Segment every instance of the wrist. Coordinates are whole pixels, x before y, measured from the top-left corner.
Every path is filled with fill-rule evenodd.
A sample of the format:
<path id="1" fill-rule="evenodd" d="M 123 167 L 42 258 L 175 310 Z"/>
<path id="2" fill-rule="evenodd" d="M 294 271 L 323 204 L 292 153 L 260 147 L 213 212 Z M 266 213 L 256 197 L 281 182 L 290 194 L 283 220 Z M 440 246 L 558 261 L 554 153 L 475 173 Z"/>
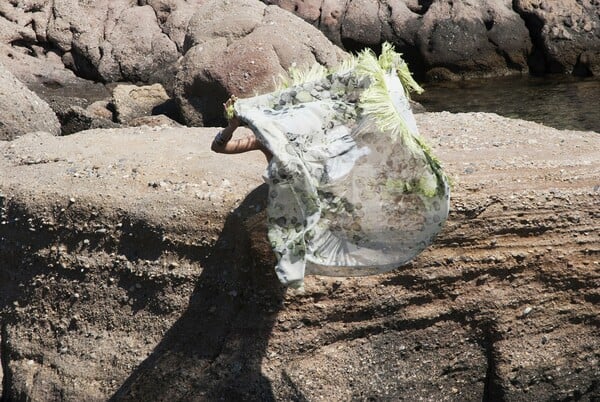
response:
<path id="1" fill-rule="evenodd" d="M 220 146 L 224 146 L 231 138 L 231 134 L 227 135 L 224 129 L 221 129 L 216 135 L 213 141 L 216 145 Z"/>
<path id="2" fill-rule="evenodd" d="M 240 120 L 236 117 L 232 118 L 233 119 L 228 120 L 228 128 L 230 128 L 234 130 L 240 126 L 241 124 Z"/>

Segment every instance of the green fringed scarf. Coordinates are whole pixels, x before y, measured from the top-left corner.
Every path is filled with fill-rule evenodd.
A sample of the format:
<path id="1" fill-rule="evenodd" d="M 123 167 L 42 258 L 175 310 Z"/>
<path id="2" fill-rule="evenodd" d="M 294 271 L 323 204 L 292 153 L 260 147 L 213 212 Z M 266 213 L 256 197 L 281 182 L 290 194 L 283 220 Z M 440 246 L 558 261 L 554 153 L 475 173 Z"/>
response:
<path id="1" fill-rule="evenodd" d="M 334 71 L 329 71 L 318 64 L 305 71 L 292 69 L 288 80 L 276 92 L 237 101 L 230 113 L 234 113 L 249 125 L 274 156 L 267 170 L 269 189 L 268 215 L 269 239 L 278 258 L 277 274 L 283 284 L 300 286 L 306 273 L 347 276 L 372 274 L 386 271 L 406 263 L 431 243 L 447 218 L 449 205 L 449 188 L 440 164 L 420 136 L 408 99 L 409 91 L 423 91 L 412 77 L 406 64 L 387 42 L 378 57 L 368 49 L 349 59 Z"/>

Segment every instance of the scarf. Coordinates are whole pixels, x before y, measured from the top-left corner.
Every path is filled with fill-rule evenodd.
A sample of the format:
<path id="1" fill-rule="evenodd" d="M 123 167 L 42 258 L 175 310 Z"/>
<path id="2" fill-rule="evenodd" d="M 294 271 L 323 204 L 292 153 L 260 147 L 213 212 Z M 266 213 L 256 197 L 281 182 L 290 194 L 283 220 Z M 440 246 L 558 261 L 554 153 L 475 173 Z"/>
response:
<path id="1" fill-rule="evenodd" d="M 409 102 L 409 91 L 422 91 L 411 75 L 406 64 L 390 44 L 384 43 L 380 57 L 368 49 L 352 57 L 332 72 L 317 64 L 306 71 L 290 69 L 290 79 L 274 92 L 250 98 L 236 100 L 232 111 L 252 129 L 257 137 L 274 155 L 267 169 L 268 195 L 268 237 L 279 262 L 275 268 L 279 279 L 285 285 L 297 287 L 302 285 L 305 274 L 340 276 L 368 275 L 388 271 L 406 263 L 431 244 L 446 220 L 449 209 L 449 185 L 440 165 L 420 136 Z"/>

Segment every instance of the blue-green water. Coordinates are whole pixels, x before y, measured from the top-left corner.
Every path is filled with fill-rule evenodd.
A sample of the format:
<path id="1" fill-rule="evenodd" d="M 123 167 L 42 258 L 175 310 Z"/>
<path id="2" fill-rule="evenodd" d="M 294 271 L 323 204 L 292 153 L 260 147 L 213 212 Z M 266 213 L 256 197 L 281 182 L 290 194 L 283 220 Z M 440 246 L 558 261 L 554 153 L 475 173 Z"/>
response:
<path id="1" fill-rule="evenodd" d="M 496 113 L 503 116 L 534 121 L 553 127 L 561 129 L 588 130 L 600 132 L 600 79 L 583 79 L 566 76 L 554 77 L 530 77 L 514 77 L 425 84 L 425 92 L 421 95 L 416 95 L 412 98 L 421 103 L 428 111 L 473 112 L 478 111 Z"/>

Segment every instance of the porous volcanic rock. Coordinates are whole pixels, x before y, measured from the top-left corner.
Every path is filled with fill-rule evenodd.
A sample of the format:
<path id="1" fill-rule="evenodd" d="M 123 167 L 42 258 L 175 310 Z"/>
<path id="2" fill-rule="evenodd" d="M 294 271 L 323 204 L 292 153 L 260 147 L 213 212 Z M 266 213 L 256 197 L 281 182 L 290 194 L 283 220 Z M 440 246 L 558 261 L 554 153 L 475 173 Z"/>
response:
<path id="1" fill-rule="evenodd" d="M 214 269 L 206 269 L 210 263 L 205 252 L 215 246 L 224 250 L 213 254 L 223 261 L 231 261 L 230 246 L 243 239 L 231 233 L 226 247 L 225 237 L 216 245 L 226 218 L 245 195 L 262 182 L 261 174 L 266 164 L 262 155 L 248 154 L 226 161 L 209 151 L 216 129 L 162 128 L 137 128 L 92 130 L 63 137 L 54 137 L 47 133 L 33 133 L 10 142 L 0 142 L 0 298 L 1 314 L 0 353 L 4 378 L 3 400 L 70 401 L 105 401 L 147 356 L 186 309 L 198 281 L 212 271 L 221 290 L 232 291 L 236 277 L 225 277 Z M 35 166 L 46 172 L 42 178 Z M 36 216 L 23 220 L 23 214 Z M 234 299 L 226 295 L 225 304 Z"/>
<path id="2" fill-rule="evenodd" d="M 60 132 L 60 126 L 57 117 L 48 104 L 33 92 L 26 87 L 23 83 L 16 79 L 12 73 L 0 64 L 0 140 L 11 140 L 29 132 L 36 131 L 46 131 L 57 136 Z"/>
<path id="3" fill-rule="evenodd" d="M 163 31 L 176 45 L 179 51 L 183 52 L 185 36 L 189 20 L 199 6 L 203 4 L 206 0 L 139 0 L 138 5 L 150 5 L 156 13 L 157 19 L 160 26 Z"/>
<path id="4" fill-rule="evenodd" d="M 411 68 L 423 77 L 427 74 L 430 79 L 457 79 L 463 77 L 528 72 L 527 57 L 531 50 L 531 41 L 526 25 L 517 12 L 512 9 L 512 0 L 488 0 L 473 2 L 441 0 L 427 1 L 405 0 L 358 0 L 348 1 L 292 0 L 264 0 L 268 4 L 275 4 L 297 15 L 316 26 L 332 41 L 348 50 L 356 50 L 366 47 L 377 48 L 384 40 L 392 43 L 403 53 Z"/>
<path id="5" fill-rule="evenodd" d="M 232 94 L 241 97 L 251 96 L 273 90 L 280 76 L 286 76 L 290 66 L 304 67 L 317 63 L 330 67 L 338 64 L 346 53 L 333 44 L 319 31 L 297 17 L 276 6 L 267 6 L 257 0 L 226 1 L 212 0 L 204 3 L 190 20 L 185 42 L 185 52 L 175 85 L 175 93 L 185 124 L 194 126 L 215 125 L 223 122 L 222 103 Z"/>
<path id="6" fill-rule="evenodd" d="M 4 400 L 68 401 L 213 400 L 524 400 L 597 400 L 600 396 L 600 337 L 599 333 L 600 229 L 597 224 L 600 201 L 598 133 L 555 130 L 538 124 L 486 114 L 418 113 L 419 127 L 453 180 L 451 215 L 437 241 L 410 264 L 385 274 L 359 278 L 306 277 L 305 292 L 284 291 L 273 274 L 273 257 L 265 236 L 265 188 L 260 177 L 266 163 L 260 152 L 233 156 L 210 154 L 209 147 L 216 128 L 136 128 L 88 131 L 61 138 L 37 132 L 0 145 L 0 278 L 2 389 Z"/>
<path id="7" fill-rule="evenodd" d="M 518 0 L 514 2 L 516 10 L 520 13 L 527 23 L 537 51 L 532 55 L 532 68 L 537 73 L 566 73 L 587 76 L 592 75 L 596 76 L 600 75 L 600 2 L 596 0 L 570 0 L 557 2 L 544 0 Z"/>

